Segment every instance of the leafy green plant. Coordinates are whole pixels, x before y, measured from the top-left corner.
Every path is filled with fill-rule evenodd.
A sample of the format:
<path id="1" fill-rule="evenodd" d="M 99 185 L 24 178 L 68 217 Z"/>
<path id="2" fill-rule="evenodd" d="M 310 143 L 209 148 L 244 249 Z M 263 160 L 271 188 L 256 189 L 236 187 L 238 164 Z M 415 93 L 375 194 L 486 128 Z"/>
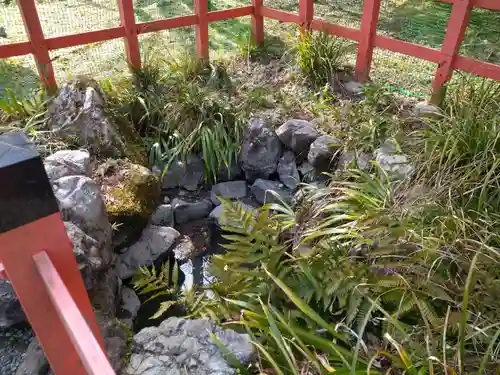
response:
<path id="1" fill-rule="evenodd" d="M 292 38 L 296 53 L 295 57 L 297 64 L 303 73 L 310 81 L 314 85 L 319 87 L 323 86 L 331 81 L 335 73 L 339 72 L 343 70 L 348 49 L 348 44 L 339 38 L 330 35 L 325 32 L 311 32 L 301 27 L 296 36 Z"/>

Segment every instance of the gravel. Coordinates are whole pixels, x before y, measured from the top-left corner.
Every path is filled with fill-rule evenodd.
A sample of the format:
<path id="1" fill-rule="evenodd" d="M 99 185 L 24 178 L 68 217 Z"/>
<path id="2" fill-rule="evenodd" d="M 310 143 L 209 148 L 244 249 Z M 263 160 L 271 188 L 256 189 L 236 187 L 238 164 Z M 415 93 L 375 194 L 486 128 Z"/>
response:
<path id="1" fill-rule="evenodd" d="M 29 345 L 34 335 L 33 332 L 29 326 L 23 326 L 21 327 L 13 327 L 4 330 L 0 330 L 0 375 L 10 375 L 15 374 L 17 368 L 22 361 Z"/>

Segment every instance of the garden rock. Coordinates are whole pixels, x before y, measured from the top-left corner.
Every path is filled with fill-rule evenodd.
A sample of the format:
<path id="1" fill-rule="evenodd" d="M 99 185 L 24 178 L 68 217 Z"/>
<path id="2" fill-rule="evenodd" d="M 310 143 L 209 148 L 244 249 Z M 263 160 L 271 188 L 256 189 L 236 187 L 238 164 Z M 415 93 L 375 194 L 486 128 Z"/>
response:
<path id="1" fill-rule="evenodd" d="M 229 181 L 236 180 L 242 177 L 243 173 L 242 169 L 240 167 L 238 161 L 234 161 L 230 164 L 229 168 L 224 164 L 220 167 L 218 172 L 217 175 L 217 181 L 221 182 L 225 182 Z"/>
<path id="2" fill-rule="evenodd" d="M 50 180 L 56 180 L 62 177 L 69 176 L 83 175 L 89 177 L 90 175 L 90 156 L 87 151 L 79 150 L 61 150 L 47 157 L 44 162 L 45 169 Z"/>
<path id="3" fill-rule="evenodd" d="M 118 266 L 118 276 L 122 279 L 128 279 L 134 275 L 138 267 L 152 265 L 155 260 L 161 255 L 169 251 L 176 241 L 180 236 L 179 232 L 173 228 L 150 225 L 144 229 L 138 242 L 127 249 L 124 253 L 120 255 L 120 260 Z"/>
<path id="4" fill-rule="evenodd" d="M 101 195 L 99 186 L 90 178 L 83 176 L 68 176 L 57 179 L 53 183 L 53 190 L 64 221 L 69 221 L 77 226 L 90 237 L 97 241 L 101 249 L 107 248 L 110 244 L 112 231 Z"/>
<path id="5" fill-rule="evenodd" d="M 211 201 L 207 199 L 196 199 L 184 200 L 180 198 L 174 198 L 172 201 L 172 205 L 174 212 L 175 222 L 178 224 L 186 223 L 186 222 L 203 218 L 208 216 L 213 207 L 213 205 Z"/>
<path id="6" fill-rule="evenodd" d="M 5 280 L 0 280 L 0 328 L 8 328 L 16 324 L 21 323 L 26 321 L 27 319 L 18 299 L 12 286 L 10 282 Z"/>
<path id="7" fill-rule="evenodd" d="M 292 198 L 291 191 L 285 187 L 282 183 L 275 181 L 261 179 L 257 179 L 251 188 L 251 192 L 255 197 L 258 202 L 262 204 L 271 203 L 279 203 L 280 201 L 272 192 L 277 193 L 280 198 L 286 202 L 291 202 Z"/>
<path id="8" fill-rule="evenodd" d="M 334 137 L 324 135 L 319 137 L 311 144 L 310 149 L 308 155 L 308 161 L 317 171 L 324 172 L 331 170 L 331 167 L 334 165 L 337 154 L 339 152 L 341 145 L 341 141 Z"/>
<path id="9" fill-rule="evenodd" d="M 282 145 L 274 130 L 269 127 L 262 119 L 251 119 L 249 123 L 248 130 L 243 142 L 242 147 L 240 161 L 241 159 L 241 166 L 246 175 L 246 179 L 252 182 L 259 178 L 267 178 L 277 170 L 277 164 L 282 152 Z"/>
<path id="10" fill-rule="evenodd" d="M 171 205 L 169 204 L 161 204 L 156 210 L 153 214 L 151 218 L 151 222 L 153 225 L 164 226 L 174 226 L 174 220 L 173 209 Z"/>
<path id="11" fill-rule="evenodd" d="M 179 160 L 179 159 L 172 161 L 168 168 L 164 172 L 162 183 L 162 188 L 167 189 L 181 187 L 189 191 L 195 191 L 198 187 L 198 185 L 202 184 L 204 179 L 204 164 L 202 159 L 196 155 L 191 154 L 186 157 L 186 160 Z"/>
<path id="12" fill-rule="evenodd" d="M 386 141 L 383 145 L 374 151 L 375 161 L 377 162 L 381 169 L 385 171 L 392 180 L 402 180 L 411 176 L 415 168 L 410 163 L 406 155 L 402 154 L 397 154 L 396 146 L 391 141 Z"/>
<path id="13" fill-rule="evenodd" d="M 317 176 L 315 168 L 308 162 L 306 161 L 299 165 L 298 170 L 303 182 L 308 183 L 310 183 L 316 180 L 317 180 L 318 176 Z"/>
<path id="14" fill-rule="evenodd" d="M 415 116 L 417 117 L 424 118 L 438 118 L 442 116 L 442 113 L 439 107 L 426 101 L 421 101 L 416 104 L 413 111 Z"/>
<path id="15" fill-rule="evenodd" d="M 352 80 L 342 83 L 342 91 L 347 95 L 351 97 L 359 96 L 363 95 L 364 91 L 364 86 L 362 83 Z"/>
<path id="16" fill-rule="evenodd" d="M 114 250 L 118 250 L 131 245 L 138 240 L 142 231 L 146 226 L 152 214 L 160 202 L 160 186 L 158 177 L 146 167 L 131 163 L 126 160 L 108 160 L 98 166 L 94 174 L 94 178 L 100 186 L 102 197 L 111 222 L 120 223 L 118 230 L 114 232 L 113 243 Z"/>
<path id="17" fill-rule="evenodd" d="M 52 131 L 63 137 L 70 138 L 73 142 L 76 140 L 80 146 L 87 147 L 92 150 L 98 152 L 101 150 L 109 150 L 120 153 L 125 149 L 118 131 L 118 129 L 111 117 L 106 114 L 104 93 L 95 80 L 84 78 L 79 79 L 75 79 L 65 84 L 60 90 L 57 96 L 50 104 L 48 110 L 48 123 Z"/>
<path id="18" fill-rule="evenodd" d="M 247 334 L 238 333 L 232 330 L 220 328 L 210 321 L 202 319 L 190 320 L 173 317 L 162 322 L 159 327 L 147 327 L 134 336 L 132 346 L 132 353 L 128 367 L 125 371 L 125 375 L 155 375 L 164 374 L 217 375 L 231 375 L 236 374 L 236 370 L 226 361 L 219 347 L 211 340 L 209 332 L 215 335 L 235 358 L 243 364 L 247 364 L 256 353 Z"/>
<path id="19" fill-rule="evenodd" d="M 246 181 L 231 181 L 217 184 L 212 186 L 211 195 L 211 200 L 215 205 L 219 205 L 221 203 L 218 197 L 221 197 L 229 199 L 240 199 L 245 197 L 248 193 L 248 189 Z"/>
<path id="20" fill-rule="evenodd" d="M 371 168 L 370 160 L 372 159 L 371 155 L 367 153 L 345 152 L 340 155 L 338 162 L 338 166 L 337 166 L 339 170 L 345 170 L 351 167 L 356 167 L 362 170 L 367 170 Z"/>
<path id="21" fill-rule="evenodd" d="M 299 173 L 297 169 L 295 155 L 292 151 L 285 151 L 278 164 L 278 169 L 277 169 L 280 181 L 289 189 L 294 190 L 300 182 L 300 178 Z"/>
<path id="22" fill-rule="evenodd" d="M 119 304 L 121 281 L 118 275 L 115 267 L 109 267 L 108 269 L 95 275 L 92 289 L 88 290 L 89 298 L 94 309 L 104 315 L 113 317 L 116 315 L 116 311 Z"/>
<path id="23" fill-rule="evenodd" d="M 141 305 L 139 298 L 135 292 L 130 288 L 123 286 L 121 289 L 120 308 L 121 306 L 121 320 L 125 322 L 131 328 L 133 324 L 133 320 L 137 315 L 137 313 Z"/>
<path id="24" fill-rule="evenodd" d="M 310 145 L 315 140 L 320 136 L 319 132 L 315 129 L 314 125 L 307 121 L 297 119 L 293 119 L 287 121 L 277 129 L 276 133 L 283 144 L 288 148 L 294 151 L 298 155 L 306 155 Z"/>

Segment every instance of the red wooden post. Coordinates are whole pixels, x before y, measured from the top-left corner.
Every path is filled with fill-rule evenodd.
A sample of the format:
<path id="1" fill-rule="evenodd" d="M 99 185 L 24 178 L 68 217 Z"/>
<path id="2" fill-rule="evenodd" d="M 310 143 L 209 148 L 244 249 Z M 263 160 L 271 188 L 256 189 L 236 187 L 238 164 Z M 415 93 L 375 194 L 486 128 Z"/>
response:
<path id="1" fill-rule="evenodd" d="M 379 17 L 381 0 L 365 0 L 361 24 L 361 35 L 358 47 L 355 75 L 358 82 L 366 82 L 369 78 L 373 54 L 374 43 L 374 39 L 377 33 L 377 28 Z"/>
<path id="2" fill-rule="evenodd" d="M 195 13 L 197 17 L 196 34 L 196 48 L 197 56 L 201 59 L 206 61 L 209 57 L 209 50 L 208 27 L 208 21 L 207 17 L 208 11 L 208 0 L 194 0 L 194 7 Z"/>
<path id="3" fill-rule="evenodd" d="M 259 45 L 263 44 L 264 40 L 264 19 L 262 15 L 263 0 L 252 0 L 253 9 L 252 16 L 252 40 L 255 45 Z"/>
<path id="4" fill-rule="evenodd" d="M 118 4 L 120 13 L 121 25 L 125 30 L 125 38 L 124 38 L 126 54 L 129 67 L 133 70 L 141 68 L 141 59 L 139 46 L 137 29 L 135 21 L 133 6 L 133 0 L 118 0 Z"/>
<path id="5" fill-rule="evenodd" d="M 438 68 L 436 72 L 432 86 L 433 91 L 432 93 L 431 102 L 438 104 L 442 103 L 445 93 L 445 89 L 444 85 L 449 81 L 453 73 L 453 66 L 454 60 L 458 53 L 463 40 L 464 34 L 467 28 L 470 11 L 472 7 L 472 0 L 455 0 L 453 5 L 441 51 L 442 55 Z"/>
<path id="6" fill-rule="evenodd" d="M 22 16 L 24 25 L 28 38 L 29 38 L 36 63 L 38 72 L 42 83 L 49 93 L 53 93 L 57 90 L 57 86 L 53 68 L 40 21 L 38 15 L 34 0 L 16 0 Z"/>
<path id="7" fill-rule="evenodd" d="M 299 17 L 302 28 L 303 27 L 308 30 L 310 30 L 310 27 L 313 19 L 314 13 L 314 5 L 313 0 L 299 0 Z"/>

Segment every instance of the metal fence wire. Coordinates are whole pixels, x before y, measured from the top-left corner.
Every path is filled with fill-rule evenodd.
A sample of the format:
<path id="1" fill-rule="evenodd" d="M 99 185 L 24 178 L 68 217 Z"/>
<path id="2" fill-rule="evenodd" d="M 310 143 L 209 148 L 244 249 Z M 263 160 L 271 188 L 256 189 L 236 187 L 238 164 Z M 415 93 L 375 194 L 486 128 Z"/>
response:
<path id="1" fill-rule="evenodd" d="M 437 0 L 382 0 L 376 34 L 439 50 L 442 46 L 453 4 Z M 120 15 L 116 0 L 36 0 L 36 6 L 45 38 L 69 35 L 120 26 Z M 72 76 L 91 75 L 98 79 L 115 74 L 126 74 L 127 66 L 123 43 L 121 38 L 107 41 L 53 50 L 50 55 L 58 83 Z M 437 64 L 375 47 L 370 78 L 411 96 L 425 96 L 429 94 L 431 83 L 435 75 Z M 490 10 L 473 7 L 459 54 L 500 66 L 500 11 Z M 209 23 L 209 45 L 211 58 L 240 53 L 242 46 L 250 39 L 251 21 L 249 16 Z M 140 49 L 143 58 L 152 51 L 168 56 L 195 49 L 195 27 L 183 27 L 139 35 Z M 314 0 L 314 18 L 354 29 L 360 29 L 365 0 Z M 6 87 L 16 90 L 30 90 L 38 85 L 37 74 L 32 54 L 0 60 L 0 96 Z M 195 14 L 193 0 L 133 0 L 135 22 L 145 22 Z M 0 0 L 0 46 L 8 44 L 28 41 L 20 12 L 15 0 Z M 299 0 L 263 0 L 263 6 L 294 13 L 299 12 Z M 208 0 L 209 11 L 219 10 L 251 5 L 249 0 Z M 265 27 L 266 37 L 288 38 L 282 30 L 293 30 L 293 25 L 284 27 Z"/>

